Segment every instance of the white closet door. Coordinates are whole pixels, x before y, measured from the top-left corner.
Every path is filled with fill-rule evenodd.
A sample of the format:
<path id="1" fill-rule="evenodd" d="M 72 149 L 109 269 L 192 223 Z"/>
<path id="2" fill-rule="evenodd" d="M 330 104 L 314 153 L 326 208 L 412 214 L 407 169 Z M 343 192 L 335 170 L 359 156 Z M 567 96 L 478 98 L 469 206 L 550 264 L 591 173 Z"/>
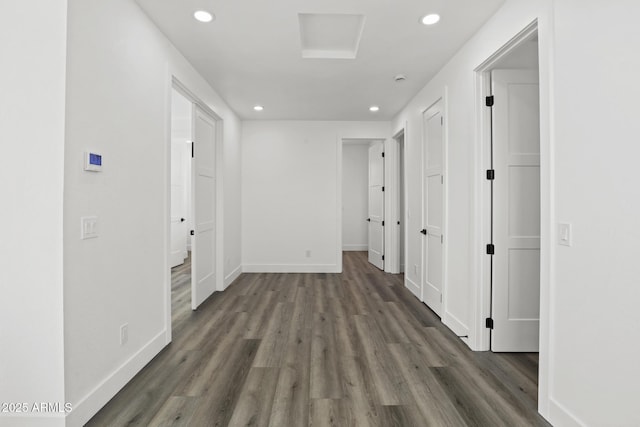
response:
<path id="1" fill-rule="evenodd" d="M 368 230 L 369 238 L 368 259 L 370 263 L 384 271 L 384 173 L 383 142 L 373 142 L 369 148 L 368 218 Z"/>
<path id="2" fill-rule="evenodd" d="M 215 168 L 216 161 L 215 157 L 216 127 L 215 120 L 196 106 L 194 112 L 194 130 L 193 137 L 194 141 L 192 171 L 193 211 L 194 226 L 192 244 L 192 309 L 196 309 L 200 304 L 216 290 L 215 276 L 215 261 L 216 257 L 215 236 L 216 189 Z"/>
<path id="3" fill-rule="evenodd" d="M 536 71 L 516 70 L 497 70 L 492 72 L 492 85 L 494 98 L 493 115 L 494 197 L 493 214 L 495 255 L 493 255 L 492 306 L 493 329 L 491 335 L 491 351 L 534 352 L 539 350 L 540 235 L 540 150 L 539 127 L 539 94 L 538 75 Z"/>

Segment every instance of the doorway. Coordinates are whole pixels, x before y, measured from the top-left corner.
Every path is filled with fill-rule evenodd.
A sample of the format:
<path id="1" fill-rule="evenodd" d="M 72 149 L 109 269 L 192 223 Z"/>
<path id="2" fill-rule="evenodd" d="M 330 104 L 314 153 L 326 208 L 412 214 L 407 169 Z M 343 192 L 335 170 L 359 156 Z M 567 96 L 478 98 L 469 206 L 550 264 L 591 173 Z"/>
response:
<path id="1" fill-rule="evenodd" d="M 173 322 L 191 309 L 191 248 L 192 242 L 190 232 L 192 228 L 191 195 L 191 158 L 193 111 L 193 103 L 173 87 L 171 95 L 170 186 L 170 252 L 169 259 L 171 271 L 171 296 L 172 318 Z"/>
<path id="2" fill-rule="evenodd" d="M 537 30 L 534 25 L 504 52 L 482 68 L 481 74 L 486 127 L 488 131 L 484 135 L 483 153 L 486 185 L 482 198 L 485 221 L 483 226 L 486 243 L 484 283 L 488 284 L 488 302 L 486 322 L 488 347 L 493 352 L 538 352 L 540 332 L 540 266 L 541 216 L 540 129 L 539 70 Z"/>
<path id="3" fill-rule="evenodd" d="M 217 165 L 216 146 L 221 133 L 219 118 L 208 108 L 178 82 L 174 79 L 171 91 L 170 108 L 169 191 L 169 219 L 170 227 L 168 243 L 168 263 L 171 270 L 170 303 L 167 314 L 167 323 L 175 313 L 185 311 L 183 305 L 188 304 L 193 311 L 217 290 L 219 261 L 217 250 L 217 239 L 221 233 L 218 229 L 218 177 L 219 169 Z"/>

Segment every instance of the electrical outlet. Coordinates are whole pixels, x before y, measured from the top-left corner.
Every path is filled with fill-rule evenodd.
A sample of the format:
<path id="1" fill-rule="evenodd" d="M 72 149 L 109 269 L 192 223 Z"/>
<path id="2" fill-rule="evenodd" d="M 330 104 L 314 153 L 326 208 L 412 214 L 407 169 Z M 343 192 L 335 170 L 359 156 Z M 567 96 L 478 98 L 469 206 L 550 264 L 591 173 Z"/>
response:
<path id="1" fill-rule="evenodd" d="M 121 346 L 125 345 L 128 341 L 128 323 L 124 323 L 120 328 L 120 344 Z"/>

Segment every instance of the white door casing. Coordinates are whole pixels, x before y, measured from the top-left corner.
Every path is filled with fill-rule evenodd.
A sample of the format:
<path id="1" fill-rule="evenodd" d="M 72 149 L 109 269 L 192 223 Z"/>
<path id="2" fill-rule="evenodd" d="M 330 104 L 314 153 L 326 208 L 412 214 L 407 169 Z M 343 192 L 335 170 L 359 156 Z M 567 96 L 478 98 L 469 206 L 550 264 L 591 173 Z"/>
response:
<path id="1" fill-rule="evenodd" d="M 384 182 L 384 159 L 383 154 L 384 146 L 382 141 L 372 142 L 369 148 L 369 171 L 368 194 L 368 232 L 369 238 L 368 259 L 370 263 L 384 271 Z"/>
<path id="2" fill-rule="evenodd" d="M 214 119 L 198 107 L 194 105 L 193 124 L 193 135 L 192 184 L 192 205 L 194 233 L 192 237 L 192 309 L 195 309 L 216 290 L 216 276 L 215 272 L 216 258 L 216 235 L 215 231 L 216 201 L 216 124 Z"/>
<path id="3" fill-rule="evenodd" d="M 425 111 L 423 115 L 424 147 L 425 156 L 424 163 L 424 197 L 423 220 L 424 227 L 422 231 L 424 235 L 423 252 L 423 271 L 422 300 L 438 315 L 442 317 L 443 274 L 443 246 L 444 238 L 443 234 L 444 208 L 444 174 L 443 101 L 439 101 Z"/>
<path id="4" fill-rule="evenodd" d="M 540 254 L 540 149 L 539 94 L 538 73 L 534 70 L 493 70 L 492 75 L 492 90 L 494 98 L 493 113 L 493 153 L 495 176 L 493 183 L 493 240 L 494 244 L 492 288 L 492 309 L 493 329 L 491 333 L 491 350 L 505 352 L 535 352 L 539 350 Z"/>

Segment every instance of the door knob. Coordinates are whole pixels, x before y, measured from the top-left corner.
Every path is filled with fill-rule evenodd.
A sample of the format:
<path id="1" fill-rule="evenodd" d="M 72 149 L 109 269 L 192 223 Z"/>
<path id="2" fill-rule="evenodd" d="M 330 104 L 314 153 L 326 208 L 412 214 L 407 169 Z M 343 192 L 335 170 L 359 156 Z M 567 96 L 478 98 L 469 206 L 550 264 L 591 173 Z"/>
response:
<path id="1" fill-rule="evenodd" d="M 369 218 L 367 218 L 367 222 L 370 222 L 372 220 Z"/>
<path id="2" fill-rule="evenodd" d="M 184 222 L 187 220 L 185 218 L 181 218 L 180 221 L 180 222 Z"/>
<path id="3" fill-rule="evenodd" d="M 427 231 L 426 229 L 422 229 L 420 232 L 421 234 L 426 235 L 427 235 Z"/>

